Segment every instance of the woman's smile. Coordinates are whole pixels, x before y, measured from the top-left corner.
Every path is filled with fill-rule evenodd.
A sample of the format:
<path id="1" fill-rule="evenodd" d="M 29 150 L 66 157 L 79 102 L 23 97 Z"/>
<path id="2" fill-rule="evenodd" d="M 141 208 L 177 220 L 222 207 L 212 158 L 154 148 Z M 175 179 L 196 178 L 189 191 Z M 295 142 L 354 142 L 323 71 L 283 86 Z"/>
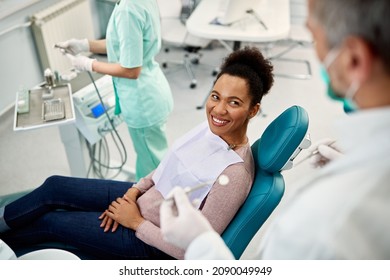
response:
<path id="1" fill-rule="evenodd" d="M 220 127 L 225 125 L 230 122 L 230 121 L 217 117 L 212 115 L 212 118 L 213 124 Z"/>

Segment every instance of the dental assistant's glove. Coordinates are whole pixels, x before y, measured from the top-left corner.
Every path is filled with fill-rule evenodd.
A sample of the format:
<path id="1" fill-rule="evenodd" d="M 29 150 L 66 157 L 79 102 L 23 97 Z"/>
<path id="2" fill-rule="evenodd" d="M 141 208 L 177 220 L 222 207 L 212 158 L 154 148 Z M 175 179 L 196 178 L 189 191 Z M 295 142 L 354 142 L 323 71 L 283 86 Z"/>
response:
<path id="1" fill-rule="evenodd" d="M 172 190 L 171 194 L 173 195 L 174 202 L 165 200 L 160 207 L 160 223 L 162 235 L 164 240 L 174 245 L 183 249 L 187 249 L 191 242 L 197 237 L 203 233 L 214 230 L 206 218 L 202 215 L 200 211 L 194 208 L 187 196 L 182 188 L 177 187 Z"/>
<path id="2" fill-rule="evenodd" d="M 66 41 L 57 43 L 56 42 L 55 47 L 60 48 L 62 52 L 68 53 L 74 55 L 76 55 L 85 52 L 89 52 L 89 43 L 87 39 L 71 39 Z"/>
<path id="3" fill-rule="evenodd" d="M 309 153 L 312 153 L 317 152 L 311 157 L 310 161 L 313 167 L 318 168 L 318 167 L 322 167 L 329 163 L 329 162 L 339 158 L 343 156 L 343 154 L 334 146 L 335 140 L 327 138 L 320 140 L 311 146 L 308 150 Z"/>
<path id="4" fill-rule="evenodd" d="M 92 65 L 95 60 L 96 62 L 96 59 L 92 59 L 82 55 L 74 56 L 70 54 L 66 54 L 66 55 L 71 61 L 71 63 L 75 69 L 76 70 L 81 72 L 82 71 L 88 71 L 92 72 Z"/>

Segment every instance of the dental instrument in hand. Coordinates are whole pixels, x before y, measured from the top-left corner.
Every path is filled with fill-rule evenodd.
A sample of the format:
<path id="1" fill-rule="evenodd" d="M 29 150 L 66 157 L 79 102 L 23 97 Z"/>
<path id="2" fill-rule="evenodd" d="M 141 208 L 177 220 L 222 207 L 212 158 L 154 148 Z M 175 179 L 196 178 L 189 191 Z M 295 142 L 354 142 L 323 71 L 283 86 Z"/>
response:
<path id="1" fill-rule="evenodd" d="M 54 48 L 58 48 L 61 53 L 65 55 L 67 53 L 68 53 L 66 48 L 58 45 L 56 44 L 55 43 Z"/>
<path id="2" fill-rule="evenodd" d="M 214 182 L 212 181 L 207 181 L 209 182 L 202 183 L 192 187 L 186 187 L 184 192 L 187 196 L 191 193 L 195 191 L 205 187 L 210 184 Z M 224 186 L 228 184 L 230 180 L 229 180 L 228 176 L 224 175 L 220 175 L 217 179 L 217 181 L 219 184 Z M 160 205 L 163 201 L 172 202 L 172 203 L 174 202 L 174 198 L 173 197 L 169 197 L 169 198 L 156 201 L 153 205 L 154 206 Z"/>
<path id="3" fill-rule="evenodd" d="M 301 160 L 294 164 L 294 166 L 297 166 L 314 156 L 318 154 L 319 153 L 318 146 L 315 150 L 310 153 L 305 157 L 301 159 Z M 333 141 L 327 144 L 322 144 L 328 146 L 332 148 L 334 148 L 333 144 L 337 141 Z"/>

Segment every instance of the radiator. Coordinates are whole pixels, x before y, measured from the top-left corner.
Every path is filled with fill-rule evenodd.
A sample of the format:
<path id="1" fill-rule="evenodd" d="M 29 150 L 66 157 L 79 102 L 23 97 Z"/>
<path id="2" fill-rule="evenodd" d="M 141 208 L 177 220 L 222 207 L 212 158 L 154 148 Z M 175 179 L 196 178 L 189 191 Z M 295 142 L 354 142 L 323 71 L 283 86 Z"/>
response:
<path id="1" fill-rule="evenodd" d="M 63 41 L 73 38 L 79 39 L 83 38 L 94 39 L 94 32 L 91 9 L 89 0 L 65 0 L 36 13 L 32 17 L 32 30 L 40 59 L 43 69 L 49 68 L 53 71 L 57 71 L 61 74 L 68 73 L 72 66 L 68 58 L 60 53 L 59 49 L 54 49 L 54 44 Z"/>

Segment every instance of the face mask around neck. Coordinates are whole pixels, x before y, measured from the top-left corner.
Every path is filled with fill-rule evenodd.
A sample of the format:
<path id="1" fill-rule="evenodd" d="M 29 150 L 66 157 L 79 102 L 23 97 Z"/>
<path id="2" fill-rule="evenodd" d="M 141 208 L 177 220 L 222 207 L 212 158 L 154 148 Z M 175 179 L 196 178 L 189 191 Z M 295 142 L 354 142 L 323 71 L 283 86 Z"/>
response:
<path id="1" fill-rule="evenodd" d="M 323 80 L 327 87 L 327 95 L 333 100 L 339 101 L 343 103 L 344 112 L 349 113 L 358 110 L 358 106 L 353 99 L 360 86 L 358 82 L 352 82 L 352 83 L 347 90 L 344 97 L 333 89 L 328 71 L 330 67 L 334 62 L 340 53 L 340 49 L 331 49 L 324 59 L 323 63 L 320 68 L 320 72 L 322 80 Z"/>

